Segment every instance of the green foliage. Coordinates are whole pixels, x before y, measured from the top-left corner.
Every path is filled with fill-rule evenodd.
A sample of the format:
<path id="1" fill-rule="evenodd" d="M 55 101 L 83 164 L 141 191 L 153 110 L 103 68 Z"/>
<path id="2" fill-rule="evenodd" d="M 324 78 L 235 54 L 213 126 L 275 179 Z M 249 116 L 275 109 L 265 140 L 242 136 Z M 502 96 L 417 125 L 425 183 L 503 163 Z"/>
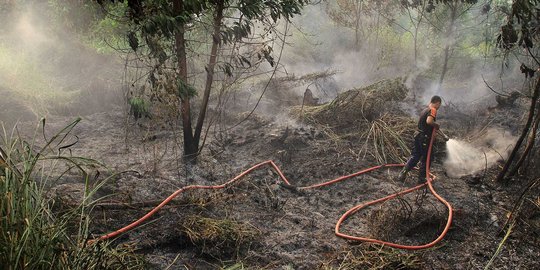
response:
<path id="1" fill-rule="evenodd" d="M 216 219 L 197 216 L 191 216 L 186 219 L 182 225 L 182 231 L 194 245 L 198 249 L 203 253 L 211 255 L 218 258 L 223 256 L 227 257 L 240 252 L 251 245 L 260 236 L 260 232 L 254 227 L 248 224 L 229 219 Z"/>
<path id="2" fill-rule="evenodd" d="M 402 0 L 401 5 L 407 8 L 423 8 L 425 7 L 427 12 L 431 12 L 435 9 L 437 5 L 449 5 L 462 3 L 463 4 L 468 4 L 472 5 L 478 3 L 478 0 Z"/>
<path id="3" fill-rule="evenodd" d="M 99 6 L 89 1 L 54 0 L 48 0 L 48 6 L 51 12 L 55 26 L 60 29 L 70 30 L 74 32 L 85 33 L 90 30 L 90 26 L 89 22 L 94 22 L 104 17 L 102 13 L 96 12 L 99 8 Z"/>
<path id="4" fill-rule="evenodd" d="M 540 36 L 537 30 L 540 26 L 540 13 L 537 12 L 540 8 L 540 0 L 514 0 L 511 6 L 511 10 L 505 12 L 507 16 L 507 23 L 501 27 L 501 30 L 497 38 L 497 46 L 504 50 L 509 50 L 513 48 L 517 45 L 527 49 L 535 47 L 537 41 Z"/>
<path id="5" fill-rule="evenodd" d="M 225 27 L 225 29 L 221 31 L 220 36 L 220 43 L 224 44 L 228 44 L 233 42 L 236 41 L 240 41 L 241 39 L 246 37 L 250 35 L 253 27 L 252 22 L 248 21 L 240 21 L 242 22 L 235 21 L 231 26 Z"/>
<path id="6" fill-rule="evenodd" d="M 58 107 L 63 104 L 67 104 L 80 93 L 77 91 L 68 91 L 59 87 L 55 80 L 45 75 L 43 66 L 36 64 L 35 60 L 31 55 L 9 47 L 0 44 L 0 87 L 7 90 L 13 95 L 17 102 L 24 104 L 26 108 L 32 110 L 34 114 L 39 115 L 47 113 L 49 108 L 54 107 Z"/>
<path id="7" fill-rule="evenodd" d="M 144 117 L 148 117 L 150 116 L 149 107 L 149 103 L 142 98 L 138 97 L 133 97 L 129 98 L 128 103 L 130 107 L 130 113 L 137 119 Z"/>
<path id="8" fill-rule="evenodd" d="M 120 22 L 116 19 L 122 16 L 126 13 L 127 7 L 126 3 L 118 2 L 117 3 L 111 4 L 107 6 L 107 16 L 99 17 L 95 20 L 89 22 L 90 31 L 87 35 L 88 43 L 100 53 L 113 53 L 116 48 L 121 48 L 126 47 L 126 41 L 124 38 L 125 34 L 128 30 L 128 26 L 124 23 Z M 98 13 L 104 13 L 101 11 L 95 11 Z"/>
<path id="9" fill-rule="evenodd" d="M 424 269 L 424 264 L 416 254 L 409 252 L 405 252 L 395 249 L 388 248 L 383 246 L 369 245 L 358 245 L 338 253 L 329 261 L 323 263 L 321 269 L 328 270 L 337 270 L 360 269 L 372 270 L 387 269 L 406 269 L 410 270 L 417 269 Z"/>
<path id="10" fill-rule="evenodd" d="M 137 38 L 135 33 L 131 31 L 129 31 L 127 36 L 128 38 L 128 42 L 130 46 L 133 51 L 137 51 L 137 49 L 139 46 L 139 42 Z"/>
<path id="11" fill-rule="evenodd" d="M 86 241 L 89 237 L 88 225 L 90 220 L 89 213 L 92 208 L 92 198 L 104 182 L 99 183 L 92 187 L 89 182 L 90 177 L 85 168 L 100 165 L 94 161 L 80 157 L 65 156 L 61 153 L 71 146 L 65 142 L 73 128 L 81 119 L 78 119 L 60 131 L 48 141 L 39 151 L 35 151 L 35 142 L 28 143 L 18 138 L 6 139 L 10 137 L 4 132 L 2 148 L 7 150 L 1 155 L 5 157 L 5 164 L 2 168 L 3 173 L 0 177 L 0 265 L 7 269 L 143 269 L 142 260 L 126 249 L 109 247 L 107 243 L 99 243 L 88 247 Z M 86 185 L 79 205 L 58 207 L 63 211 L 56 214 L 53 210 L 56 201 L 45 190 L 48 181 L 58 181 L 64 173 L 61 168 L 73 168 L 79 170 Z M 52 174 L 55 170 L 59 174 Z"/>
<path id="12" fill-rule="evenodd" d="M 203 21 L 216 7 L 219 3 L 223 3 L 226 12 L 233 14 L 240 13 L 241 20 L 229 20 L 221 22 L 221 31 L 217 39 L 220 45 L 228 44 L 240 41 L 252 34 L 254 20 L 263 21 L 270 19 L 275 22 L 282 18 L 288 20 L 300 13 L 302 7 L 307 4 L 308 0 L 255 0 L 219 1 L 195 0 L 183 1 L 183 7 L 176 11 L 171 1 L 159 0 L 127 1 L 127 14 L 131 23 L 131 29 L 126 32 L 126 39 L 131 49 L 158 61 L 159 65 L 164 65 L 177 58 L 175 46 L 171 46 L 174 42 L 175 35 L 189 23 L 189 28 L 184 29 L 186 35 L 200 24 L 210 23 Z M 193 88 L 184 83 L 178 83 L 178 93 L 180 97 L 194 97 Z M 261 50 L 260 58 L 264 57 L 273 67 L 274 61 L 270 49 Z M 251 67 L 253 63 L 245 57 L 239 58 L 232 58 L 238 62 L 238 66 Z M 221 66 L 225 74 L 232 75 L 233 63 L 225 63 Z M 105 6 L 107 1 L 97 1 Z M 197 50 L 196 46 L 190 49 Z"/>
<path id="13" fill-rule="evenodd" d="M 127 33 L 127 39 L 130 47 L 149 64 L 148 81 L 152 88 L 156 89 L 157 81 L 163 79 L 165 70 L 173 70 L 176 77 L 176 92 L 182 101 L 188 101 L 197 94 L 196 88 L 191 85 L 197 84 L 197 78 L 189 81 L 187 77 L 198 72 L 197 68 L 204 69 L 208 75 L 205 79 L 203 100 L 194 134 L 187 121 L 183 121 L 185 153 L 187 157 L 198 153 L 198 145 L 214 77 L 215 66 L 221 67 L 228 76 L 232 77 L 232 64 L 226 60 L 224 64 L 218 63 L 219 46 L 235 42 L 233 54 L 239 54 L 240 49 L 236 46 L 236 42 L 248 37 L 251 33 L 254 20 L 258 20 L 263 24 L 268 24 L 270 19 L 274 22 L 281 18 L 289 19 L 300 12 L 303 5 L 307 4 L 307 0 L 240 0 L 236 1 L 220 0 L 139 0 L 127 2 L 128 6 L 127 14 L 130 22 L 130 29 Z M 211 44 L 210 54 L 208 64 L 201 67 L 194 64 L 199 55 L 195 52 L 197 47 L 209 46 L 205 44 Z M 195 29 L 204 29 L 202 40 L 190 40 L 191 32 Z M 182 103 L 182 115 L 184 119 L 191 118 L 191 111 L 189 103 Z M 269 50 L 263 50 L 264 58 L 274 67 L 274 62 Z M 240 66 L 252 66 L 251 61 L 247 58 L 239 58 Z M 270 33 L 274 30 L 270 27 L 264 30 Z M 170 88 L 157 89 L 167 92 Z M 212 34 L 208 35 L 208 28 L 212 29 Z M 223 59 L 236 59 L 232 56 Z M 263 34 L 261 41 L 267 39 Z M 102 6 L 104 1 L 98 1 Z"/>
<path id="14" fill-rule="evenodd" d="M 491 5 L 495 6 L 495 10 L 494 14 L 500 18 L 492 25 L 499 27 L 495 45 L 499 49 L 503 51 L 505 58 L 510 51 L 514 51 L 517 57 L 517 61 L 521 62 L 520 71 L 524 74 L 526 78 L 533 77 L 537 69 L 534 65 L 538 66 L 538 41 L 540 37 L 538 30 L 540 26 L 540 13 L 537 12 L 540 10 L 540 0 L 515 0 L 511 1 L 496 1 L 488 4 L 486 10 L 491 10 Z M 492 44 L 486 44 L 483 46 L 488 46 Z"/>
<path id="15" fill-rule="evenodd" d="M 107 12 L 103 12 L 102 7 L 96 3 L 89 1 L 53 0 L 48 0 L 48 9 L 52 23 L 56 28 L 73 35 L 77 35 L 84 43 L 96 49 L 97 52 L 110 54 L 114 51 L 114 47 L 125 47 L 125 42 L 123 38 L 127 30 L 126 24 L 116 20 L 125 14 L 127 10 L 127 3 L 121 1 L 117 1 L 106 5 Z"/>
<path id="16" fill-rule="evenodd" d="M 178 78 L 177 81 L 177 93 L 179 97 L 183 100 L 187 98 L 189 98 L 193 97 L 197 95 L 197 91 L 194 87 L 182 80 L 183 79 Z"/>

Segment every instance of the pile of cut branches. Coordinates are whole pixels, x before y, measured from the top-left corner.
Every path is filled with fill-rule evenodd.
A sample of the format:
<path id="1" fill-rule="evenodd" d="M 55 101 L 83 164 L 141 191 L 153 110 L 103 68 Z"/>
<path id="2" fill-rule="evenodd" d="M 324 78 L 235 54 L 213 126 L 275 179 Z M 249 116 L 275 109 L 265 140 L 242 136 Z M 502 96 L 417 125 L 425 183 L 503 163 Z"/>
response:
<path id="1" fill-rule="evenodd" d="M 387 113 L 382 117 L 372 122 L 368 130 L 361 135 L 361 141 L 364 141 L 364 145 L 359 154 L 365 156 L 368 154 L 372 155 L 377 162 L 382 164 L 391 163 L 399 163 L 404 162 L 406 157 L 410 155 L 409 143 L 404 138 L 412 138 L 412 131 L 416 129 L 414 121 L 410 117 L 396 116 L 391 116 Z"/>
<path id="2" fill-rule="evenodd" d="M 362 88 L 352 89 L 340 94 L 330 103 L 318 106 L 303 107 L 295 107 L 291 109 L 291 114 L 311 124 L 315 123 L 329 126 L 335 129 L 344 129 L 353 126 L 372 122 L 378 119 L 396 103 L 405 99 L 408 91 L 401 78 L 380 81 L 372 85 Z"/>

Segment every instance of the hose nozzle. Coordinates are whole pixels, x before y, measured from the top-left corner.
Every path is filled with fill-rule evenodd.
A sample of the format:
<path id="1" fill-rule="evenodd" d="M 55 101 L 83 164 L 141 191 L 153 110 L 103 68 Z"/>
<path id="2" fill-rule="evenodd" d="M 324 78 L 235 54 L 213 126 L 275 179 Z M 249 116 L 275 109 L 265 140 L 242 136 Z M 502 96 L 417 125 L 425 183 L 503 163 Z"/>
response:
<path id="1" fill-rule="evenodd" d="M 443 132 L 440 130 L 438 130 L 439 133 L 442 137 L 445 142 L 449 141 L 450 138 Z"/>

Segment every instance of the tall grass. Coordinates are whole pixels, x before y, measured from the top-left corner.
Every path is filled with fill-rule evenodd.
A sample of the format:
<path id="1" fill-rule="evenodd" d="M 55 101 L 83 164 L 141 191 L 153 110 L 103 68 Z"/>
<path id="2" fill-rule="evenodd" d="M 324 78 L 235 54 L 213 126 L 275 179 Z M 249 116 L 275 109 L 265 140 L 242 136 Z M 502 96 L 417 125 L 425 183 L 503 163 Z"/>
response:
<path id="1" fill-rule="evenodd" d="M 26 142 L 12 133 L 8 135 L 5 129 L 0 147 L 4 150 L 2 156 L 4 160 L 0 175 L 0 269 L 142 269 L 144 265 L 141 258 L 128 249 L 111 247 L 108 243 L 99 243 L 88 245 L 91 206 L 96 202 L 95 193 L 107 179 L 91 185 L 87 169 L 89 165 L 96 166 L 100 164 L 92 160 L 63 154 L 74 145 L 67 142 L 73 129 L 81 119 L 77 119 L 38 147 L 35 135 L 31 142 Z M 67 209 L 61 205 L 62 212 L 53 211 L 54 199 L 47 194 L 48 187 L 58 181 L 69 170 L 78 170 L 85 183 L 85 190 L 78 206 Z M 43 131 L 45 125 L 43 120 Z"/>
<path id="2" fill-rule="evenodd" d="M 399 250 L 371 244 L 361 245 L 353 246 L 337 253 L 330 257 L 330 260 L 323 263 L 319 269 L 326 270 L 345 270 L 354 269 L 377 270 L 388 269 L 403 270 L 424 269 L 425 267 L 424 263 L 417 254 L 409 252 L 404 252 Z"/>

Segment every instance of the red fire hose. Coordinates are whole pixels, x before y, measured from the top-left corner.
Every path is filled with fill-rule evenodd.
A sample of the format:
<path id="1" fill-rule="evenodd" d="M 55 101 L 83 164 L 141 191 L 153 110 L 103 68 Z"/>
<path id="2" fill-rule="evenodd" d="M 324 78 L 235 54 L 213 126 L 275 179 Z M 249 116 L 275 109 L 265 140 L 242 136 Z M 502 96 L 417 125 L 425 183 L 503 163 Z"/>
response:
<path id="1" fill-rule="evenodd" d="M 392 194 L 382 198 L 358 205 L 350 209 L 340 217 L 335 226 L 335 234 L 340 237 L 351 240 L 370 242 L 376 243 L 396 248 L 402 249 L 415 250 L 428 248 L 432 247 L 444 238 L 451 225 L 453 213 L 453 209 L 451 205 L 434 190 L 432 183 L 433 179 L 430 173 L 430 163 L 432 146 L 435 138 L 435 132 L 433 132 L 433 136 L 431 138 L 427 154 L 426 170 L 427 182 L 423 184 Z M 411 192 L 419 189 L 427 184 L 430 191 L 437 199 L 447 207 L 448 211 L 448 216 L 445 228 L 437 238 L 431 242 L 423 245 L 403 245 L 370 238 L 360 237 L 344 234 L 339 231 L 341 225 L 348 217 L 361 209 L 371 205 L 377 204 Z"/>
<path id="2" fill-rule="evenodd" d="M 434 132 L 429 145 L 427 157 L 426 170 L 427 182 L 423 184 L 398 192 L 379 199 L 358 205 L 350 209 L 342 215 L 335 225 L 335 234 L 340 237 L 351 240 L 377 243 L 396 248 L 414 250 L 432 247 L 443 239 L 450 227 L 452 220 L 452 206 L 435 191 L 432 184 L 433 179 L 430 173 L 430 160 L 432 147 L 436 133 Z M 348 235 L 340 232 L 340 227 L 343 222 L 353 214 L 362 209 L 368 206 L 383 202 L 411 192 L 419 189 L 428 184 L 429 189 L 434 196 L 448 208 L 448 216 L 446 226 L 438 237 L 431 242 L 423 245 L 402 245 L 390 242 L 369 238 Z M 239 180 L 254 170 L 265 165 L 270 165 L 278 174 L 284 183 L 290 186 L 290 183 L 276 164 L 271 160 L 269 160 L 255 165 L 232 179 L 220 185 L 209 186 L 203 185 L 193 185 L 187 186 L 176 191 L 149 212 L 139 219 L 128 225 L 122 228 L 93 240 L 90 241 L 103 240 L 115 237 L 132 229 L 140 225 L 177 196 L 185 191 L 195 189 L 221 189 L 226 187 Z M 401 167 L 405 164 L 386 164 L 373 167 L 348 175 L 344 176 L 325 182 L 304 187 L 298 189 L 310 189 L 330 185 L 371 171 L 386 167 Z"/>

